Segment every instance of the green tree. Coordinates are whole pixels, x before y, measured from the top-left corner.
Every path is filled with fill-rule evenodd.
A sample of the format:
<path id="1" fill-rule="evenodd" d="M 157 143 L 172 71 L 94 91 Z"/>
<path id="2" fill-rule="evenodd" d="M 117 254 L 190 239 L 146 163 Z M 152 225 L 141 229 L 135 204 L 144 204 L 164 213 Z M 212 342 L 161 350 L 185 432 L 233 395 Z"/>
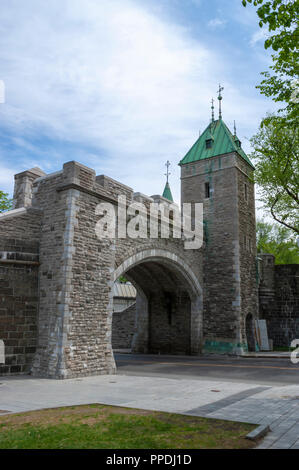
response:
<path id="1" fill-rule="evenodd" d="M 261 200 L 264 204 L 264 208 L 270 212 L 274 220 L 297 233 L 299 233 L 299 156 L 298 151 L 299 147 L 298 134 L 298 130 L 292 126 L 286 126 L 283 117 L 269 116 L 261 122 L 258 133 L 251 138 L 251 143 L 254 150 L 251 155 L 256 167 L 255 174 L 255 181 L 260 187 Z"/>
<path id="2" fill-rule="evenodd" d="M 12 207 L 12 200 L 8 198 L 8 194 L 0 190 L 0 213 L 6 211 L 6 210 L 10 210 Z"/>
<path id="3" fill-rule="evenodd" d="M 299 251 L 293 233 L 286 228 L 278 225 L 260 221 L 257 221 L 257 253 L 269 253 L 275 255 L 275 264 L 299 264 Z"/>
<path id="4" fill-rule="evenodd" d="M 294 122 L 298 124 L 299 90 L 299 82 L 298 78 L 299 70 L 299 56 L 298 45 L 299 29 L 298 25 L 299 13 L 299 0 L 241 0 L 244 6 L 250 3 L 257 7 L 257 14 L 259 18 L 259 25 L 262 29 L 264 26 L 268 27 L 268 36 L 265 41 L 264 45 L 266 49 L 272 48 L 273 52 L 272 57 L 273 64 L 270 67 L 271 71 L 262 72 L 264 79 L 258 87 L 262 94 L 272 98 L 275 102 L 285 102 L 287 112 L 285 115 L 289 122 Z"/>
<path id="5" fill-rule="evenodd" d="M 251 2 L 257 9 L 257 14 L 259 18 L 259 27 L 268 27 L 268 36 L 265 41 L 265 49 L 272 48 L 273 52 L 272 57 L 273 65 L 269 66 L 271 71 L 262 72 L 265 78 L 258 87 L 262 93 L 277 102 L 285 103 L 284 113 L 277 116 L 269 116 L 261 122 L 259 131 L 251 140 L 254 151 L 251 157 L 255 160 L 256 168 L 255 180 L 260 185 L 262 194 L 261 199 L 264 203 L 264 207 L 269 210 L 274 220 L 298 233 L 298 211 L 299 207 L 298 192 L 299 178 L 298 155 L 298 127 L 299 105 L 299 83 L 298 76 L 299 70 L 298 61 L 299 57 L 298 46 L 299 29 L 298 25 L 299 13 L 299 0 L 241 0 L 244 6 Z"/>

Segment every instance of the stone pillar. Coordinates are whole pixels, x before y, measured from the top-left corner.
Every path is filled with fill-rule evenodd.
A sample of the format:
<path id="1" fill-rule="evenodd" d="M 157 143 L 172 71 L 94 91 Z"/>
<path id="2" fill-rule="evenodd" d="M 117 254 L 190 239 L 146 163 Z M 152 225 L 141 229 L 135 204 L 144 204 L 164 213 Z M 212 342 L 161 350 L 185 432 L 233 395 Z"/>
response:
<path id="1" fill-rule="evenodd" d="M 63 165 L 63 176 L 64 184 L 73 184 L 78 185 L 86 189 L 94 190 L 95 181 L 96 175 L 94 170 L 84 165 L 74 161 L 70 161 Z"/>
<path id="2" fill-rule="evenodd" d="M 37 178 L 47 175 L 39 168 L 36 167 L 29 170 L 20 173 L 15 175 L 15 181 L 13 203 L 13 207 L 14 209 L 31 206 L 32 200 L 32 189 L 33 183 Z"/>
<path id="3" fill-rule="evenodd" d="M 39 290 L 39 329 L 38 344 L 31 375 L 49 377 L 61 379 L 87 375 L 115 373 L 115 366 L 111 344 L 112 297 L 114 256 L 114 241 L 97 238 L 95 230 L 97 219 L 95 215 L 96 206 L 101 200 L 94 190 L 95 178 L 95 171 L 76 162 L 67 162 L 62 171 L 41 180 L 36 191 L 35 198 L 43 212 L 40 246 Z"/>

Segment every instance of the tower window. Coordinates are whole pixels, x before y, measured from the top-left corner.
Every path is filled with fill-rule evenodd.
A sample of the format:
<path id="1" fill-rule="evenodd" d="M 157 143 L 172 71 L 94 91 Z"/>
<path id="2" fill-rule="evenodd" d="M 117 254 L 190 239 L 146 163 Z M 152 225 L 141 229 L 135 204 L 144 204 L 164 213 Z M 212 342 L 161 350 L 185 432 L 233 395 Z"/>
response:
<path id="1" fill-rule="evenodd" d="M 210 184 L 211 183 L 207 182 L 205 184 L 205 198 L 210 198 Z"/>
<path id="2" fill-rule="evenodd" d="M 208 149 L 212 148 L 212 141 L 213 143 L 212 139 L 207 139 L 206 142 L 206 149 Z"/>

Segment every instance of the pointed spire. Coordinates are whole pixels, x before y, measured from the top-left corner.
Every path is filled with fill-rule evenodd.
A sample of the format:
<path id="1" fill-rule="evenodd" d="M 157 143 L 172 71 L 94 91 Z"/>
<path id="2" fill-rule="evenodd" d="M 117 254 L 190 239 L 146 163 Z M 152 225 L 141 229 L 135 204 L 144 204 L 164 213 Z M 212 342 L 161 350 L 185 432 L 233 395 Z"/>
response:
<path id="1" fill-rule="evenodd" d="M 165 187 L 162 196 L 172 202 L 173 202 L 173 199 L 169 183 L 169 175 L 171 174 L 169 171 L 170 163 L 167 159 L 167 161 L 165 165 L 167 168 L 167 173 L 165 173 L 166 178 L 167 178 Z"/>
<path id="2" fill-rule="evenodd" d="M 224 87 L 221 87 L 220 83 L 219 86 L 218 93 L 219 109 L 219 119 L 222 119 L 222 115 L 221 106 L 222 97 L 221 93 L 224 89 Z"/>
<path id="3" fill-rule="evenodd" d="M 214 99 L 212 98 L 211 102 L 212 106 L 211 104 L 212 116 L 212 121 L 213 123 L 215 119 L 214 118 Z"/>
<path id="4" fill-rule="evenodd" d="M 164 189 L 163 194 L 162 196 L 172 202 L 173 202 L 173 199 L 169 183 L 167 181 Z"/>

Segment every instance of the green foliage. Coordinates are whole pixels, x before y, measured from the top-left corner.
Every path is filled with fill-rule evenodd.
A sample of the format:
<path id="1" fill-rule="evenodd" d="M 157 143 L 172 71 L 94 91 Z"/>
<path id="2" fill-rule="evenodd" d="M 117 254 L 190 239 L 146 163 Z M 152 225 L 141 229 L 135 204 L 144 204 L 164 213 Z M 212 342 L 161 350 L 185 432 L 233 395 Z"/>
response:
<path id="1" fill-rule="evenodd" d="M 117 281 L 120 283 L 126 283 L 129 281 L 124 277 L 126 276 L 120 276 Z"/>
<path id="2" fill-rule="evenodd" d="M 275 225 L 257 220 L 257 253 L 267 253 L 275 255 L 275 264 L 299 264 L 299 250 L 293 235 L 291 231 L 284 227 Z"/>
<path id="3" fill-rule="evenodd" d="M 8 194 L 0 190 L 0 213 L 11 209 L 12 207 L 12 200 L 8 198 Z"/>
<path id="4" fill-rule="evenodd" d="M 274 220 L 295 232 L 299 234 L 299 158 L 298 151 L 299 147 L 298 130 L 292 126 L 287 126 L 283 117 L 269 116 L 261 122 L 258 133 L 252 137 L 251 143 L 254 150 L 251 156 L 255 164 L 256 169 L 255 174 L 255 182 L 261 186 L 261 200 L 264 204 L 264 208 L 270 212 Z"/>
<path id="5" fill-rule="evenodd" d="M 272 98 L 276 102 L 281 102 L 285 104 L 284 113 L 279 116 L 269 116 L 261 122 L 259 131 L 251 140 L 254 151 L 251 156 L 255 162 L 256 168 L 255 179 L 262 189 L 262 199 L 265 208 L 269 210 L 274 220 L 299 234 L 298 213 L 299 206 L 298 191 L 299 180 L 298 147 L 299 86 L 298 74 L 299 70 L 298 61 L 299 57 L 298 46 L 299 29 L 298 25 L 299 13 L 299 0 L 242 0 L 244 7 L 251 2 L 256 7 L 260 28 L 267 26 L 269 35 L 265 41 L 265 49 L 272 48 L 273 52 L 272 57 L 273 63 L 270 67 L 270 71 L 262 72 L 264 79 L 258 87 L 262 94 Z"/>
<path id="6" fill-rule="evenodd" d="M 272 98 L 275 102 L 282 102 L 286 103 L 287 118 L 289 122 L 293 122 L 298 124 L 299 98 L 299 85 L 298 76 L 299 70 L 298 61 L 299 57 L 298 46 L 299 29 L 298 25 L 299 13 L 299 0 L 241 0 L 244 6 L 250 3 L 257 7 L 257 14 L 259 18 L 259 27 L 267 26 L 269 34 L 265 42 L 265 49 L 272 48 L 273 52 L 272 57 L 273 63 L 270 67 L 272 73 L 268 71 L 261 73 L 265 78 L 258 87 L 262 94 Z"/>

